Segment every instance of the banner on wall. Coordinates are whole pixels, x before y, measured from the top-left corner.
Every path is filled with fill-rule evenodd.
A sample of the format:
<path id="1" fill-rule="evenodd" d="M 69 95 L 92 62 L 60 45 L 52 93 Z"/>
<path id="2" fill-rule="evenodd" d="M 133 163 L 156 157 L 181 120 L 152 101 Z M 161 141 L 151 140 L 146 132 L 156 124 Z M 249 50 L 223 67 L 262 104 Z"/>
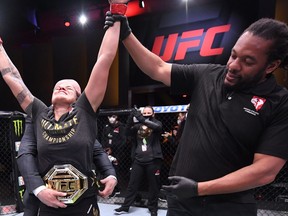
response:
<path id="1" fill-rule="evenodd" d="M 183 5 L 176 8 L 172 11 L 168 11 L 148 16 L 143 15 L 129 20 L 133 32 L 143 45 L 167 62 L 183 64 L 204 63 L 226 64 L 231 52 L 232 48 L 240 35 L 249 24 L 257 18 L 257 14 L 258 6 L 257 2 L 251 2 L 248 9 L 244 3 L 238 2 L 237 5 L 232 5 L 234 1 L 215 1 L 217 2 L 198 5 L 196 3 L 186 7 Z M 131 85 L 135 86 L 155 84 L 155 81 L 143 73 L 133 61 L 130 61 L 130 70 L 134 72 L 130 74 Z M 143 22 L 143 26 L 138 24 Z"/>
<path id="2" fill-rule="evenodd" d="M 237 8 L 232 6 L 230 1 L 215 1 L 217 2 L 198 5 L 194 4 L 185 7 L 184 5 L 170 12 L 162 13 L 156 16 L 151 16 L 149 24 L 150 31 L 145 36 L 144 44 L 153 52 L 159 56 L 165 61 L 169 62 L 186 63 L 216 63 L 225 64 L 232 47 L 242 32 L 253 19 L 257 10 L 257 4 L 250 4 L 248 9 L 242 5 Z M 247 14 L 253 14 L 248 17 Z M 143 25 L 141 27 L 143 32 Z"/>
<path id="3" fill-rule="evenodd" d="M 177 105 L 161 106 L 153 106 L 154 112 L 157 113 L 172 113 L 187 112 L 187 104 L 185 105 Z M 139 109 L 141 110 L 145 107 L 141 107 Z"/>

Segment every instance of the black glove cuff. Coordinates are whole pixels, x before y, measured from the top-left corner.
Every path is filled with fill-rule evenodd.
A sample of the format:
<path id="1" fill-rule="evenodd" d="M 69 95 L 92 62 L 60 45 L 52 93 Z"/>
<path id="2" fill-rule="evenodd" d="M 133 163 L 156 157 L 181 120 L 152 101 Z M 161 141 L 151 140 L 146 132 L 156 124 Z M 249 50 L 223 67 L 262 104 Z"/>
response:
<path id="1" fill-rule="evenodd" d="M 120 36 L 120 40 L 122 41 L 128 37 L 131 33 L 132 32 L 130 28 L 128 29 L 127 30 L 127 31 L 121 33 Z"/>
<path id="2" fill-rule="evenodd" d="M 113 15 L 114 20 L 116 21 L 120 21 L 121 23 L 120 35 L 120 39 L 121 41 L 125 39 L 130 35 L 132 31 L 129 25 L 129 23 L 126 16 L 120 15 Z"/>
<path id="3" fill-rule="evenodd" d="M 195 196 L 199 196 L 198 189 L 198 182 L 195 182 L 195 186 L 194 190 L 195 188 L 194 195 Z"/>

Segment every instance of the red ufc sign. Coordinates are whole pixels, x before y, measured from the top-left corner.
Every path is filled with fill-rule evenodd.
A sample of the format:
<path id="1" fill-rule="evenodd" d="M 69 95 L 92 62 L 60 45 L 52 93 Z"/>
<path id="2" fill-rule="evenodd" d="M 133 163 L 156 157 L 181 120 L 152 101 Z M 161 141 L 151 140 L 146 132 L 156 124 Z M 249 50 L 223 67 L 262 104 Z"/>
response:
<path id="1" fill-rule="evenodd" d="M 195 48 L 199 47 L 201 40 L 195 38 L 203 35 L 205 29 L 200 29 L 196 30 L 186 31 L 181 35 L 178 47 L 176 45 L 179 33 L 170 34 L 167 39 L 166 47 L 164 49 L 163 55 L 160 56 L 161 49 L 163 45 L 164 40 L 164 36 L 157 36 L 154 41 L 152 52 L 161 57 L 165 61 L 170 61 L 172 57 L 174 52 L 176 52 L 174 60 L 183 60 L 189 48 Z M 217 48 L 211 48 L 216 35 L 222 33 L 230 31 L 231 24 L 225 25 L 212 27 L 208 29 L 204 38 L 203 39 L 202 47 L 200 49 L 200 56 L 209 56 L 218 55 L 222 54 L 224 48 L 221 47 Z M 186 41 L 181 41 L 183 39 Z"/>

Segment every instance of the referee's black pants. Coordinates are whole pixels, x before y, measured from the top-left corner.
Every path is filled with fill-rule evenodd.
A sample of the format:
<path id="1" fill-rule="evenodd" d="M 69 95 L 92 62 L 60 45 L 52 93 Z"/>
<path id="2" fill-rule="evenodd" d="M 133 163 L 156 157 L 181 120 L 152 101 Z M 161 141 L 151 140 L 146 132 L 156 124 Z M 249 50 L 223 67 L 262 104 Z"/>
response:
<path id="1" fill-rule="evenodd" d="M 168 207 L 167 216 L 257 216 L 257 208 L 256 203 L 251 202 L 246 203 L 228 200 L 221 199 L 221 195 L 218 200 L 216 194 L 215 196 L 197 197 L 183 200 L 179 200 L 174 198 L 167 198 L 168 203 Z"/>

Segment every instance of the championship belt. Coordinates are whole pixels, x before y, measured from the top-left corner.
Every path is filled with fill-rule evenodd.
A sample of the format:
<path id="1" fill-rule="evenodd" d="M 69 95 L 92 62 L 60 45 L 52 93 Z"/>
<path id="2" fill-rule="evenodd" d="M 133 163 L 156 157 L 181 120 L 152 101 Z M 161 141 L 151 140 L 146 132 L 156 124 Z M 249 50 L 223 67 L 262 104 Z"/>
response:
<path id="1" fill-rule="evenodd" d="M 65 164 L 63 165 L 54 165 L 47 173 L 43 178 L 44 182 L 45 182 L 47 187 L 54 190 L 67 193 L 68 194 L 64 197 L 58 197 L 58 199 L 62 202 L 66 204 L 71 204 L 75 203 L 78 198 L 88 189 L 88 178 L 78 170 L 76 168 L 69 164 Z"/>

